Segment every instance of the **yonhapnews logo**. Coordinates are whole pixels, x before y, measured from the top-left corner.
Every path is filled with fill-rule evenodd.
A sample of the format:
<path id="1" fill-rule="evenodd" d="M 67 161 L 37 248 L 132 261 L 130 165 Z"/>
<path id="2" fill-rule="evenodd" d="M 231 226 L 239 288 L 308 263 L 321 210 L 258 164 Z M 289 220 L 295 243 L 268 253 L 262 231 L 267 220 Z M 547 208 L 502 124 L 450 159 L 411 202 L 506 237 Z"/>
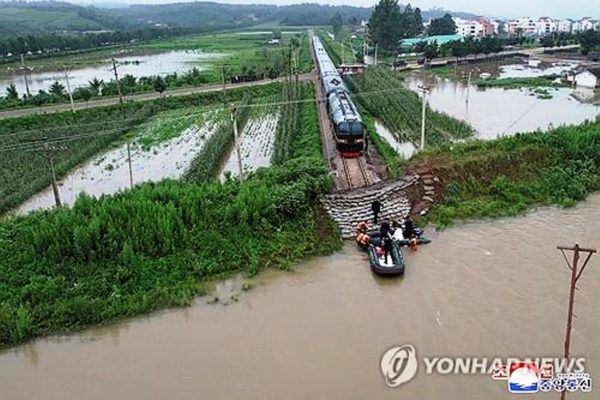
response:
<path id="1" fill-rule="evenodd" d="M 381 359 L 380 367 L 386 383 L 390 387 L 396 387 L 411 380 L 417 374 L 418 364 L 415 348 L 411 345 L 406 345 L 393 347 L 387 350 L 383 355 Z"/>
<path id="2" fill-rule="evenodd" d="M 590 374 L 585 372 L 585 358 L 581 357 L 568 358 L 560 357 L 537 357 L 533 358 L 497 357 L 491 358 L 487 357 L 467 356 L 460 357 L 436 356 L 417 358 L 416 350 L 413 345 L 407 344 L 400 346 L 395 346 L 385 351 L 380 359 L 380 369 L 387 386 L 395 388 L 412 380 L 417 374 L 420 362 L 425 375 L 488 375 L 494 380 L 506 381 L 509 393 L 531 393 L 555 391 L 560 392 L 592 391 L 592 378 Z"/>

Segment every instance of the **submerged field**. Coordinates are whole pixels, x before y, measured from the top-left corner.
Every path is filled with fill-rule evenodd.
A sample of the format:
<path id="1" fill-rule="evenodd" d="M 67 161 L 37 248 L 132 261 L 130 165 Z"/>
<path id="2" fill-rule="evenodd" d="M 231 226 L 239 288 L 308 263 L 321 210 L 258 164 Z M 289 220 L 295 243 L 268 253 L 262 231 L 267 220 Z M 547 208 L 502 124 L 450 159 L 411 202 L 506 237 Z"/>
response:
<path id="1" fill-rule="evenodd" d="M 259 97 L 281 92 L 280 84 L 252 88 L 229 90 L 223 93 L 210 93 L 142 102 L 124 104 L 122 109 L 119 105 L 79 111 L 74 114 L 70 112 L 13 118 L 0 120 L 0 149 L 2 153 L 0 160 L 0 215 L 7 212 L 50 185 L 51 176 L 45 155 L 52 154 L 58 179 L 65 176 L 74 168 L 112 145 L 123 144 L 126 139 L 137 140 L 142 147 L 170 139 L 184 130 L 182 123 L 188 121 L 191 125 L 193 118 L 199 117 L 203 107 L 221 107 L 221 102 L 232 103 L 240 102 L 246 97 Z M 161 125 L 160 119 L 153 116 L 170 110 L 180 110 L 171 115 L 162 115 L 166 120 L 171 119 L 173 123 Z M 176 114 L 191 107 L 197 107 L 189 116 Z M 48 150 L 45 150 L 45 136 L 48 142 Z M 220 120 L 229 122 L 226 117 Z"/>

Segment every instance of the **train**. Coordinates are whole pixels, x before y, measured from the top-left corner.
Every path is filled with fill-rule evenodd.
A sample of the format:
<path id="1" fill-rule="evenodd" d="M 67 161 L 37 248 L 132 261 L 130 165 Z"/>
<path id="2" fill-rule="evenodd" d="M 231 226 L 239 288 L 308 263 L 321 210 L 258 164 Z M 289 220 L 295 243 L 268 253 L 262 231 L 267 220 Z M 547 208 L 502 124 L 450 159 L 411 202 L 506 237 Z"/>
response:
<path id="1" fill-rule="evenodd" d="M 342 78 L 318 36 L 313 36 L 312 39 L 314 52 L 321 84 L 327 103 L 328 114 L 334 130 L 336 147 L 343 157 L 351 158 L 361 156 L 365 148 L 366 134 L 366 128 L 358 111 Z"/>

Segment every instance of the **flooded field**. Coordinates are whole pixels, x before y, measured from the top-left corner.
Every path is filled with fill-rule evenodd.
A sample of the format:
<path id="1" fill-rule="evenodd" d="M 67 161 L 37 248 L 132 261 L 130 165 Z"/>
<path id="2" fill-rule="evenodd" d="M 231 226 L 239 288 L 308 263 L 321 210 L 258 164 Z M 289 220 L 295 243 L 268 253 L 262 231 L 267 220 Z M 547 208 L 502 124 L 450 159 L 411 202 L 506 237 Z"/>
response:
<path id="1" fill-rule="evenodd" d="M 537 130 L 546 130 L 551 127 L 566 124 L 578 124 L 586 120 L 593 120 L 600 112 L 600 104 L 580 101 L 574 94 L 574 90 L 570 88 L 548 88 L 551 99 L 542 99 L 527 89 L 479 88 L 474 84 L 468 85 L 461 81 L 453 80 L 432 76 L 425 73 L 416 73 L 406 78 L 406 86 L 417 92 L 418 86 L 426 85 L 432 88 L 428 99 L 430 106 L 434 109 L 448 114 L 471 124 L 477 132 L 477 136 L 481 138 L 490 139 L 500 136 Z"/>
<path id="2" fill-rule="evenodd" d="M 131 146 L 131 166 L 134 184 L 149 181 L 158 181 L 165 178 L 178 178 L 183 174 L 196 154 L 200 151 L 203 145 L 216 129 L 216 124 L 209 120 L 199 126 L 189 123 L 173 138 L 146 146 L 135 144 Z M 66 177 L 59 182 L 59 190 L 62 203 L 71 206 L 82 192 L 95 196 L 114 193 L 121 190 L 130 188 L 130 180 L 127 149 L 127 144 L 123 143 L 117 147 L 97 156 L 69 173 Z M 31 198 L 16 209 L 16 213 L 26 213 L 33 210 L 53 207 L 55 203 L 53 192 L 51 186 Z M 141 136 L 137 138 L 138 142 L 144 141 L 143 130 Z M 175 124 L 174 120 L 166 123 Z"/>
<path id="3" fill-rule="evenodd" d="M 156 75 L 163 75 L 175 72 L 179 73 L 187 71 L 193 67 L 203 70 L 209 68 L 209 61 L 226 55 L 219 53 L 204 53 L 200 51 L 186 50 L 188 51 L 174 51 L 145 55 L 122 55 L 115 56 L 119 64 L 118 72 L 120 77 L 128 74 L 138 77 Z M 109 57 L 99 65 L 73 69 L 69 72 L 69 80 L 72 89 L 86 85 L 94 78 L 107 82 L 114 78 L 111 61 Z M 39 90 L 48 90 L 54 81 L 58 81 L 66 87 L 64 71 L 34 72 L 27 75 L 30 92 L 35 95 Z M 15 70 L 3 72 L 0 79 L 0 93 L 4 93 L 9 84 L 14 83 L 19 93 L 26 93 L 24 77 Z"/>
<path id="4" fill-rule="evenodd" d="M 248 172 L 253 171 L 261 167 L 267 167 L 271 165 L 271 158 L 275 141 L 275 137 L 279 116 L 275 113 L 264 114 L 259 117 L 251 118 L 246 125 L 241 133 L 240 150 L 242 161 L 242 168 L 244 172 Z M 237 152 L 233 148 L 220 176 L 223 178 L 228 174 L 235 176 L 239 175 L 239 170 Z"/>
<path id="5" fill-rule="evenodd" d="M 393 345 L 414 344 L 418 357 L 454 355 L 538 357 L 562 354 L 569 273 L 555 245 L 579 243 L 599 248 L 600 228 L 600 195 L 596 195 L 573 209 L 545 208 L 520 218 L 466 224 L 432 235 L 433 243 L 414 252 L 405 252 L 407 269 L 403 279 L 381 279 L 372 275 L 365 255 L 349 244 L 332 256 L 313 259 L 297 267 L 294 273 L 267 271 L 254 279 L 254 289 L 247 293 L 240 289 L 242 279 L 236 278 L 218 288 L 220 297 L 235 296 L 228 304 L 208 304 L 208 298 L 200 298 L 192 308 L 167 311 L 76 334 L 41 339 L 0 353 L 0 398 L 15 400 L 103 400 L 108 398 L 133 400 L 186 399 L 405 399 L 500 400 L 512 398 L 505 382 L 491 380 L 491 376 L 426 375 L 422 364 L 415 379 L 396 389 L 387 388 L 378 367 L 382 353 Z M 600 376 L 600 352 L 598 306 L 600 299 L 600 256 L 595 256 L 578 286 L 572 346 L 573 354 L 587 357 L 586 369 L 594 377 Z M 594 395 L 574 393 L 568 399 L 592 399 Z M 519 398 L 559 398 L 556 393 Z"/>
<path id="6" fill-rule="evenodd" d="M 402 142 L 380 121 L 376 119 L 374 123 L 377 134 L 381 137 L 400 155 L 406 159 L 409 159 L 415 153 L 417 149 L 415 145 L 411 142 Z"/>

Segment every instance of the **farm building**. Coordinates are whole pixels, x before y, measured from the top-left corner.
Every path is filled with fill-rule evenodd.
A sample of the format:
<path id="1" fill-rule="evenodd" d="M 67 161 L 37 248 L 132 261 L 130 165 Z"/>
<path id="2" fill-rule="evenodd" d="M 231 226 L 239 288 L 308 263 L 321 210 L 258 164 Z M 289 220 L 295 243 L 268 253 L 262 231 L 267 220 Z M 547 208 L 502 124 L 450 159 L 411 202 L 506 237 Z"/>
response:
<path id="1" fill-rule="evenodd" d="M 574 86 L 596 88 L 600 87 L 600 66 L 584 68 L 575 71 L 567 77 L 567 81 L 573 84 Z"/>

